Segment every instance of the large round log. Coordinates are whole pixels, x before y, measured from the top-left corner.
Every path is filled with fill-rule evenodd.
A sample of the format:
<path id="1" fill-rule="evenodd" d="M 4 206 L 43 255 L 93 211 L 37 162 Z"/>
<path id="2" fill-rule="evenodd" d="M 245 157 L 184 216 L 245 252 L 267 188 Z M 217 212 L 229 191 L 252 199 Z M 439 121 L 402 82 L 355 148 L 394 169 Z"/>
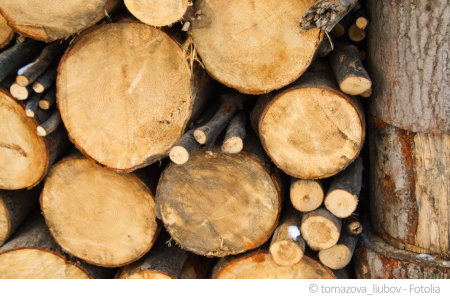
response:
<path id="1" fill-rule="evenodd" d="M 106 16 L 106 14 L 119 4 L 119 0 L 80 0 L 62 1 L 40 0 L 3 0 L 0 4 L 0 12 L 8 22 L 8 25 L 21 34 L 35 39 L 49 42 L 58 39 L 67 37 L 84 29 L 96 23 Z"/>
<path id="2" fill-rule="evenodd" d="M 138 19 L 142 22 L 154 26 L 167 26 L 172 24 L 182 19 L 185 14 L 189 4 L 189 0 L 128 0 L 124 0 L 125 5 L 130 12 L 132 14 Z"/>
<path id="3" fill-rule="evenodd" d="M 182 165 L 171 164 L 163 173 L 159 181 L 156 198 L 159 215 L 173 239 L 183 248 L 200 255 L 221 257 L 241 253 L 262 245 L 271 235 L 277 224 L 281 208 L 281 197 L 278 184 L 261 158 L 248 150 L 235 155 L 226 154 L 217 149 L 212 151 L 198 150 L 189 161 Z"/>
<path id="4" fill-rule="evenodd" d="M 57 101 L 61 116 L 72 141 L 80 151 L 106 166 L 119 171 L 130 171 L 150 164 L 166 156 L 171 148 L 181 137 L 193 111 L 194 104 L 199 99 L 201 84 L 195 79 L 199 78 L 193 73 L 180 46 L 162 31 L 147 25 L 134 22 L 101 25 L 83 34 L 67 51 L 62 59 L 57 80 Z"/>
<path id="5" fill-rule="evenodd" d="M 111 278 L 114 273 L 114 269 L 108 269 L 90 265 L 76 259 L 64 253 L 62 249 L 57 245 L 50 234 L 42 216 L 38 212 L 34 212 L 25 222 L 11 240 L 0 248 L 0 279 L 77 279 L 100 278 Z"/>
<path id="6" fill-rule="evenodd" d="M 297 178 L 310 179 L 318 179 L 332 176 L 347 167 L 358 155 L 363 145 L 365 134 L 364 114 L 358 101 L 340 92 L 332 80 L 328 77 L 330 70 L 322 65 L 316 65 L 314 70 L 305 73 L 296 83 L 278 92 L 260 97 L 251 114 L 252 126 L 259 135 L 262 144 L 274 163 L 287 174 Z"/>
<path id="7" fill-rule="evenodd" d="M 41 208 L 51 233 L 59 245 L 67 252 L 92 264 L 107 267 L 114 267 L 126 265 L 139 259 L 150 249 L 159 231 L 155 215 L 155 205 L 152 193 L 146 185 L 134 174 L 118 174 L 99 165 L 90 159 L 74 156 L 65 159 L 57 163 L 48 174 L 41 196 Z"/>
<path id="8" fill-rule="evenodd" d="M 395 247 L 419 253 L 434 253 L 449 258 L 450 248 L 450 202 L 448 181 L 450 177 L 450 136 L 445 134 L 412 133 L 387 124 L 375 117 L 371 124 L 370 147 L 371 167 L 370 171 L 371 201 L 371 216 L 374 229 L 378 235 Z"/>
<path id="9" fill-rule="evenodd" d="M 14 31 L 7 25 L 6 21 L 2 16 L 0 13 L 0 49 L 1 49 L 8 45 L 11 41 L 14 36 Z"/>
<path id="10" fill-rule="evenodd" d="M 195 2 L 196 17 L 192 22 L 191 33 L 194 43 L 203 62 L 210 75 L 225 85 L 236 89 L 243 93 L 254 94 L 262 94 L 285 86 L 294 81 L 307 69 L 313 58 L 314 54 L 320 43 L 322 35 L 318 29 L 306 31 L 300 29 L 299 22 L 306 11 L 316 1 L 312 0 L 286 0 L 282 1 L 266 0 L 255 1 L 245 0 L 222 1 L 218 0 L 199 0 Z"/>
<path id="11" fill-rule="evenodd" d="M 450 262 L 439 258 L 439 257 L 426 254 L 420 254 L 398 249 L 390 245 L 375 235 L 364 231 L 359 240 L 359 244 L 354 256 L 356 276 L 361 279 L 446 279 L 450 277 Z"/>
<path id="12" fill-rule="evenodd" d="M 447 1 L 383 1 L 369 0 L 367 4 L 370 22 L 368 29 L 370 34 L 368 38 L 368 67 L 374 84 L 371 105 L 371 113 L 385 122 L 406 130 L 414 132 L 450 134 L 450 92 L 448 76 L 449 72 L 448 55 L 450 8 Z"/>
<path id="13" fill-rule="evenodd" d="M 63 151 L 67 142 L 67 136 L 62 125 L 53 133 L 45 137 L 37 136 L 36 129 L 39 123 L 46 120 L 49 115 L 43 113 L 35 116 L 36 119 L 27 117 L 23 106 L 15 101 L 11 96 L 0 89 L 0 132 L 0 188 L 11 190 L 26 188 L 30 188 L 38 184 L 45 175 L 48 169 Z"/>
<path id="14" fill-rule="evenodd" d="M 238 257 L 231 257 L 220 260 L 214 268 L 212 277 L 216 279 L 335 279 L 334 275 L 329 269 L 310 257 L 305 256 L 296 264 L 287 266 L 283 266 L 276 264 L 269 253 L 264 250 L 260 250 Z"/>

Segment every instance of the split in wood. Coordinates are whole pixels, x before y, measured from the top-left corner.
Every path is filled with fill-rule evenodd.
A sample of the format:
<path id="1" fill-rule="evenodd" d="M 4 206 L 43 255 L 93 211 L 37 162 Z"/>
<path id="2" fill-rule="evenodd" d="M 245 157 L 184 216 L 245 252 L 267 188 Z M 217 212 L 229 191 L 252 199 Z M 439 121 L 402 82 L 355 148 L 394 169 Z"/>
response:
<path id="1" fill-rule="evenodd" d="M 53 86 L 53 87 L 49 89 L 39 101 L 39 107 L 44 110 L 48 110 L 56 101 L 56 86 Z"/>
<path id="2" fill-rule="evenodd" d="M 33 90 L 37 93 L 42 93 L 53 85 L 55 82 L 57 74 L 57 65 L 55 65 L 51 67 L 40 76 L 36 80 L 33 84 Z"/>
<path id="3" fill-rule="evenodd" d="M 235 115 L 228 125 L 223 142 L 222 147 L 222 151 L 226 153 L 235 154 L 241 152 L 244 146 L 244 141 L 246 134 L 246 129 L 247 117 L 244 111 L 240 111 L 237 115 Z"/>
<path id="4" fill-rule="evenodd" d="M 50 134 L 55 131 L 61 122 L 61 117 L 59 111 L 60 110 L 55 109 L 51 116 L 50 116 L 48 120 L 41 124 L 37 127 L 37 134 L 40 136 L 46 136 Z"/>
<path id="5" fill-rule="evenodd" d="M 27 117 L 33 118 L 35 115 L 38 108 L 38 104 L 40 99 L 41 94 L 34 93 L 27 101 L 25 111 Z"/>

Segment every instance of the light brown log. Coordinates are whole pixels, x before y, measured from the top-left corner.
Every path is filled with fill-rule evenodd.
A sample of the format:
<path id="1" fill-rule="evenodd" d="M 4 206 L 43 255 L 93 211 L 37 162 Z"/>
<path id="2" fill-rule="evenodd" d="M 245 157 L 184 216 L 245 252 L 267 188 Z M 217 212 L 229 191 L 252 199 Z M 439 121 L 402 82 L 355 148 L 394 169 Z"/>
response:
<path id="1" fill-rule="evenodd" d="M 358 237 L 344 233 L 342 233 L 339 240 L 337 244 L 327 249 L 320 250 L 318 254 L 320 262 L 331 269 L 336 270 L 344 268 L 349 264 L 353 256 L 354 252 L 358 239 Z"/>
<path id="2" fill-rule="evenodd" d="M 364 232 L 361 236 L 359 244 L 354 254 L 355 269 L 357 278 L 364 279 L 446 279 L 450 278 L 450 263 L 436 256 L 432 256 L 427 254 L 420 254 L 398 249 L 390 245 L 375 235 L 369 232 Z"/>
<path id="3" fill-rule="evenodd" d="M 450 207 L 449 186 L 448 182 L 450 177 L 450 136 L 445 134 L 412 133 L 387 124 L 375 118 L 372 123 L 369 147 L 371 160 L 370 176 L 371 196 L 371 216 L 374 229 L 379 236 L 395 247 L 419 253 L 435 253 L 448 258 L 450 249 Z"/>
<path id="4" fill-rule="evenodd" d="M 242 0 L 223 1 L 219 0 L 197 0 L 195 4 L 196 15 L 192 22 L 190 32 L 197 50 L 209 74 L 225 85 L 247 94 L 263 94 L 280 88 L 296 80 L 308 67 L 320 42 L 323 35 L 316 29 L 305 31 L 299 29 L 299 21 L 308 8 L 314 4 L 315 0 L 282 1 L 262 0 L 258 1 Z"/>
<path id="5" fill-rule="evenodd" d="M 0 13 L 0 49 L 1 49 L 7 46 L 12 40 L 14 36 L 14 31 L 7 25 L 6 21 L 2 16 Z"/>
<path id="6" fill-rule="evenodd" d="M 448 54 L 450 11 L 450 7 L 446 1 L 423 1 L 389 2 L 370 0 L 367 4 L 368 13 L 371 21 L 368 27 L 370 34 L 368 40 L 368 69 L 374 83 L 373 95 L 371 101 L 371 113 L 375 116 L 387 123 L 411 132 L 450 134 L 450 99 Z"/>
<path id="7" fill-rule="evenodd" d="M 68 142 L 67 135 L 62 125 L 57 130 L 45 138 L 38 136 L 36 132 L 38 124 L 49 117 L 39 113 L 33 118 L 28 118 L 25 114 L 25 109 L 8 94 L 0 90 L 0 125 L 0 188 L 11 190 L 26 188 L 30 188 L 38 184 L 45 175 L 52 164 L 63 152 Z"/>
<path id="8" fill-rule="evenodd" d="M 38 212 L 34 212 L 25 222 L 11 240 L 0 248 L 0 278 L 5 279 L 77 279 L 100 278 L 111 278 L 114 273 L 114 269 L 101 268 L 87 264 L 65 254 L 62 250 L 55 242 L 50 234 L 42 216 Z"/>
<path id="9" fill-rule="evenodd" d="M 348 37 L 354 42 L 362 42 L 366 37 L 366 32 L 358 27 L 356 26 L 358 25 L 354 24 L 350 26 L 348 30 Z"/>
<path id="10" fill-rule="evenodd" d="M 322 185 L 320 181 L 312 180 L 307 180 L 291 178 L 290 193 L 290 200 L 294 208 L 299 211 L 303 212 L 307 212 L 312 211 L 318 208 L 322 205 L 324 197 L 324 193 Z"/>
<path id="11" fill-rule="evenodd" d="M 338 242 L 340 236 L 341 226 L 341 220 L 336 217 L 324 208 L 317 209 L 317 210 L 302 214 L 301 231 L 302 236 L 312 250 L 322 250 L 330 248 Z"/>
<path id="12" fill-rule="evenodd" d="M 347 167 L 358 155 L 363 145 L 365 134 L 364 114 L 358 100 L 351 98 L 337 90 L 333 80 L 329 77 L 330 71 L 327 67 L 321 64 L 316 64 L 295 83 L 280 91 L 260 97 L 251 114 L 251 119 L 254 130 L 258 133 L 265 150 L 277 166 L 290 176 L 305 179 L 318 179 L 332 176 Z"/>
<path id="13" fill-rule="evenodd" d="M 142 0 L 125 0 L 124 2 L 129 12 L 142 22 L 157 27 L 170 25 L 182 19 L 185 14 L 190 2 L 189 0 L 152 0 L 148 1 Z"/>
<path id="14" fill-rule="evenodd" d="M 32 89 L 37 93 L 42 93 L 53 85 L 54 85 L 57 75 L 57 69 L 58 65 L 56 64 L 51 66 L 50 67 L 50 68 L 45 71 L 41 76 L 39 76 L 33 84 Z"/>
<path id="15" fill-rule="evenodd" d="M 12 96 L 17 100 L 23 101 L 24 100 L 28 99 L 28 98 L 33 92 L 32 88 L 30 86 L 24 87 L 20 86 L 18 83 L 14 82 L 10 87 L 9 91 Z"/>
<path id="16" fill-rule="evenodd" d="M 14 191 L 0 190 L 0 246 L 4 244 L 17 229 L 33 209 L 38 206 L 39 190 L 35 188 L 31 190 L 16 190 Z"/>
<path id="17" fill-rule="evenodd" d="M 246 150 L 238 154 L 226 154 L 217 149 L 210 151 L 201 149 L 194 154 L 188 162 L 183 165 L 170 164 L 160 177 L 156 196 L 158 217 L 162 220 L 167 230 L 175 241 L 183 248 L 200 255 L 221 257 L 241 253 L 262 245 L 271 235 L 277 225 L 281 206 L 281 197 L 279 184 L 269 168 L 263 154 L 251 149 L 256 144 L 247 143 Z"/>
<path id="18" fill-rule="evenodd" d="M 356 209 L 358 204 L 362 183 L 362 177 L 363 167 L 362 158 L 358 157 L 353 163 L 344 170 L 332 178 L 331 182 L 326 195 L 324 202 L 325 207 L 332 213 L 339 218 L 348 218 Z"/>
<path id="19" fill-rule="evenodd" d="M 40 136 L 46 136 L 50 134 L 56 130 L 60 124 L 61 123 L 61 119 L 59 111 L 56 109 L 45 122 L 41 123 L 37 128 L 37 134 Z"/>
<path id="20" fill-rule="evenodd" d="M 156 221 L 154 197 L 146 185 L 134 174 L 118 174 L 99 165 L 87 158 L 75 156 L 64 159 L 57 163 L 48 174 L 41 196 L 41 208 L 51 233 L 59 245 L 67 252 L 92 264 L 107 267 L 114 267 L 126 265 L 139 259 L 151 248 L 159 232 L 159 228 Z"/>
<path id="21" fill-rule="evenodd" d="M 365 30 L 369 23 L 369 20 L 366 14 L 365 15 L 365 10 L 359 10 L 356 15 L 355 18 L 355 22 L 356 26 L 362 30 Z"/>
<path id="22" fill-rule="evenodd" d="M 93 25 L 105 17 L 107 13 L 112 11 L 121 2 L 117 0 L 76 0 L 67 2 L 43 0 L 3 0 L 0 4 L 0 12 L 7 21 L 8 25 L 17 32 L 34 39 L 49 42 L 66 37 L 79 32 L 88 27 Z"/>
<path id="23" fill-rule="evenodd" d="M 300 229 L 301 221 L 301 214 L 293 209 L 288 203 L 284 208 L 283 215 L 279 225 L 276 229 L 271 240 L 269 251 L 273 260 L 279 265 L 284 266 L 288 266 L 296 264 L 303 258 L 305 251 L 305 242 L 301 235 Z"/>
<path id="24" fill-rule="evenodd" d="M 335 279 L 334 275 L 329 269 L 310 257 L 305 256 L 296 264 L 288 266 L 281 266 L 275 263 L 268 252 L 264 250 L 259 250 L 251 253 L 236 257 L 232 257 L 221 259 L 214 268 L 212 277 L 216 279 Z"/>
<path id="25" fill-rule="evenodd" d="M 153 163 L 167 156 L 169 151 L 181 137 L 195 107 L 195 103 L 203 95 L 200 89 L 203 85 L 200 81 L 208 78 L 201 72 L 196 72 L 196 68 L 191 69 L 181 47 L 162 31 L 147 25 L 133 22 L 100 25 L 86 32 L 67 50 L 60 64 L 57 82 L 57 99 L 62 119 L 72 141 L 80 151 L 111 169 L 128 172 Z"/>

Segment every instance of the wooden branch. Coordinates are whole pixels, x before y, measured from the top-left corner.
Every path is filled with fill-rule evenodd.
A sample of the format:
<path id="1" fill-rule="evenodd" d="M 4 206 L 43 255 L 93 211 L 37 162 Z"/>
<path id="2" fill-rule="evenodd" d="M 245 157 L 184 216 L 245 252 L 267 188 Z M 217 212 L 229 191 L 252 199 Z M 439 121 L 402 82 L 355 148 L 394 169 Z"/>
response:
<path id="1" fill-rule="evenodd" d="M 318 208 L 322 205 L 324 197 L 324 193 L 322 183 L 316 180 L 307 180 L 292 178 L 291 176 L 290 191 L 290 200 L 292 204 L 295 209 L 301 212 L 307 212 L 312 211 Z"/>
<path id="2" fill-rule="evenodd" d="M 48 110 L 55 102 L 56 104 L 56 85 L 54 85 L 43 95 L 39 101 L 39 107 L 44 110 Z"/>
<path id="3" fill-rule="evenodd" d="M 347 266 L 350 262 L 353 256 L 354 251 L 358 240 L 358 236 L 350 235 L 346 233 L 342 233 L 337 244 L 327 249 L 319 250 L 318 256 L 321 262 L 326 266 L 332 269 L 336 270 L 341 269 Z"/>
<path id="4" fill-rule="evenodd" d="M 56 79 L 57 73 L 57 65 L 54 65 L 47 70 L 40 76 L 36 80 L 33 84 L 33 90 L 37 93 L 42 93 L 47 89 L 54 85 Z"/>
<path id="5" fill-rule="evenodd" d="M 17 83 L 22 86 L 27 86 L 32 83 L 48 69 L 53 62 L 58 61 L 60 57 L 68 45 L 69 39 L 65 40 L 59 40 L 52 43 L 45 47 L 40 54 L 37 59 L 30 64 L 23 70 L 20 73 L 16 78 Z"/>
<path id="6" fill-rule="evenodd" d="M 61 119 L 60 114 L 58 109 L 55 109 L 50 117 L 44 123 L 40 124 L 37 128 L 37 134 L 40 136 L 46 136 L 50 134 L 56 130 L 61 123 Z"/>
<path id="7" fill-rule="evenodd" d="M 319 28 L 328 32 L 332 30 L 334 26 L 350 12 L 357 2 L 357 0 L 321 0 L 316 2 L 313 6 L 309 8 L 303 16 L 299 26 L 305 30 L 309 30 L 313 28 Z"/>
<path id="8" fill-rule="evenodd" d="M 245 111 L 240 111 L 237 115 L 233 117 L 228 126 L 226 131 L 222 146 L 222 151 L 226 153 L 235 154 L 241 152 L 244 146 L 244 141 L 246 134 L 246 129 L 247 117 Z"/>
<path id="9" fill-rule="evenodd" d="M 10 48 L 0 53 L 0 82 L 4 80 L 7 76 L 20 67 L 24 65 L 40 50 L 42 43 L 31 39 L 26 38 L 22 41 L 19 39 L 17 39 L 16 44 Z"/>
<path id="10" fill-rule="evenodd" d="M 332 179 L 331 183 L 324 201 L 325 207 L 336 216 L 340 218 L 347 218 L 357 209 L 358 199 L 362 184 L 362 173 L 363 169 L 362 158 L 358 157 L 354 162 L 343 171 L 334 177 Z"/>
<path id="11" fill-rule="evenodd" d="M 227 125 L 238 109 L 242 108 L 243 103 L 245 100 L 245 96 L 237 93 L 229 93 L 221 96 L 222 103 L 218 110 L 212 118 L 204 125 L 194 130 L 193 134 L 196 141 L 200 144 L 213 144 L 219 135 Z"/>
<path id="12" fill-rule="evenodd" d="M 314 250 L 321 250 L 330 248 L 338 242 L 342 224 L 341 220 L 336 217 L 323 207 L 311 212 L 304 213 L 302 217 L 301 230 L 302 235 L 310 248 Z"/>
<path id="13" fill-rule="evenodd" d="M 366 93 L 373 86 L 369 75 L 365 69 L 360 59 L 360 54 L 358 48 L 353 45 L 346 45 L 342 43 L 336 43 L 336 49 L 329 55 L 329 61 L 337 81 L 341 90 L 345 93 L 351 95 L 357 95 Z"/>
<path id="14" fill-rule="evenodd" d="M 35 115 L 38 108 L 38 104 L 41 96 L 40 94 L 34 93 L 27 101 L 25 111 L 26 116 L 33 118 Z"/>
<path id="15" fill-rule="evenodd" d="M 17 100 L 21 100 L 22 101 L 28 99 L 28 98 L 33 92 L 31 86 L 23 87 L 18 84 L 14 82 L 10 87 L 9 92 L 10 90 L 10 94 Z"/>

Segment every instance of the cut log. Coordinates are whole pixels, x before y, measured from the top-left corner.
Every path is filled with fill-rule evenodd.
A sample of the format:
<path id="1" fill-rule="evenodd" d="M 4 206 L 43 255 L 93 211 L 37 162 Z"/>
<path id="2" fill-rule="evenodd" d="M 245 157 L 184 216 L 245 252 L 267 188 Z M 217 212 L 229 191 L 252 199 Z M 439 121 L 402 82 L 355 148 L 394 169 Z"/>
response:
<path id="1" fill-rule="evenodd" d="M 355 269 L 357 278 L 364 279 L 446 279 L 450 278 L 450 267 L 449 262 L 442 259 L 436 256 L 432 256 L 427 254 L 420 254 L 398 249 L 390 245 L 375 235 L 368 232 L 363 232 L 359 241 L 359 244 L 355 252 Z"/>
<path id="2" fill-rule="evenodd" d="M 358 236 L 348 235 L 350 234 L 342 233 L 337 244 L 327 249 L 319 250 L 318 256 L 322 264 L 323 264 L 331 269 L 336 270 L 341 269 L 347 266 L 350 262 L 353 256 L 356 245 L 358 240 Z"/>
<path id="3" fill-rule="evenodd" d="M 56 130 L 60 124 L 61 123 L 61 119 L 60 114 L 58 110 L 54 110 L 50 117 L 43 123 L 38 126 L 37 129 L 37 134 L 40 136 L 46 136 L 50 134 Z"/>
<path id="4" fill-rule="evenodd" d="M 157 27 L 170 25 L 182 19 L 185 14 L 190 2 L 189 0 L 171 0 L 169 1 L 165 0 L 125 0 L 124 2 L 129 12 L 142 22 Z"/>
<path id="5" fill-rule="evenodd" d="M 112 278 L 115 269 L 110 269 L 102 268 L 90 265 L 75 259 L 65 254 L 62 250 L 55 242 L 50 234 L 42 217 L 39 212 L 34 212 L 25 222 L 11 240 L 0 248 L 0 278 L 3 279 L 64 279 Z"/>
<path id="6" fill-rule="evenodd" d="M 23 87 L 18 84 L 15 81 L 10 87 L 9 91 L 12 96 L 17 100 L 23 101 L 24 100 L 28 99 L 28 98 L 33 92 L 31 86 Z"/>
<path id="7" fill-rule="evenodd" d="M 43 0 L 3 0 L 0 4 L 0 12 L 7 21 L 8 25 L 17 32 L 34 39 L 48 42 L 67 37 L 93 25 L 105 17 L 107 13 L 112 11 L 121 2 L 117 0 L 78 0 L 66 2 L 62 2 Z"/>
<path id="8" fill-rule="evenodd" d="M 223 131 L 238 109 L 242 109 L 245 98 L 243 95 L 236 93 L 229 93 L 221 96 L 222 103 L 218 110 L 210 120 L 204 125 L 194 130 L 193 134 L 195 139 L 199 144 L 203 144 L 210 145 L 214 143 L 221 132 Z"/>
<path id="9" fill-rule="evenodd" d="M 91 264 L 108 267 L 116 267 L 126 265 L 139 259 L 151 248 L 159 231 L 155 216 L 155 205 L 153 195 L 146 185 L 134 174 L 118 174 L 101 166 L 86 158 L 77 156 L 67 158 L 57 163 L 48 174 L 41 196 L 41 208 L 51 233 L 57 242 L 66 252 L 82 259 Z"/>
<path id="10" fill-rule="evenodd" d="M 279 184 L 276 180 L 275 174 L 271 174 L 264 156 L 250 148 L 258 146 L 247 141 L 246 150 L 234 155 L 226 154 L 217 149 L 211 152 L 199 149 L 185 165 L 170 165 L 163 173 L 159 181 L 156 198 L 159 217 L 172 237 L 182 248 L 200 255 L 221 257 L 241 253 L 262 245 L 271 235 L 277 225 L 281 206 L 281 199 Z"/>
<path id="11" fill-rule="evenodd" d="M 0 123 L 0 188 L 9 190 L 14 189 L 30 188 L 38 184 L 45 175 L 48 169 L 64 150 L 68 142 L 67 135 L 62 125 L 54 132 L 50 135 L 44 138 L 40 137 L 36 134 L 38 124 L 47 118 L 39 113 L 33 118 L 28 118 L 25 114 L 24 108 L 9 95 L 0 90 L 0 120 L 5 120 Z"/>
<path id="12" fill-rule="evenodd" d="M 343 223 L 344 223 L 343 226 L 344 229 L 348 234 L 357 235 L 361 234 L 363 230 L 363 227 L 361 223 L 360 222 L 358 215 L 354 214 L 347 218 L 345 219 Z"/>
<path id="13" fill-rule="evenodd" d="M 307 72 L 294 84 L 278 92 L 260 97 L 251 114 L 252 126 L 258 133 L 265 150 L 277 166 L 290 176 L 305 179 L 318 179 L 332 176 L 347 167 L 358 155 L 363 145 L 365 134 L 364 114 L 358 100 L 351 98 L 337 90 L 332 79 L 327 76 L 330 72 L 325 66 L 318 64 L 313 67 L 311 72 Z"/>
<path id="14" fill-rule="evenodd" d="M 358 157 L 353 163 L 340 173 L 333 177 L 324 201 L 325 207 L 336 216 L 340 218 L 348 218 L 356 210 L 361 189 L 362 183 L 362 177 L 363 167 L 362 158 Z"/>
<path id="15" fill-rule="evenodd" d="M 350 26 L 348 30 L 348 37 L 354 42 L 359 42 L 363 41 L 366 37 L 366 32 L 358 27 L 357 28 L 356 24 L 354 24 Z"/>
<path id="16" fill-rule="evenodd" d="M 301 221 L 301 217 L 300 213 L 296 211 L 289 205 L 285 205 L 282 220 L 274 233 L 270 244 L 269 251 L 276 264 L 283 266 L 288 266 L 296 264 L 303 258 L 305 250 L 305 242 L 301 236 L 300 229 Z"/>
<path id="17" fill-rule="evenodd" d="M 365 15 L 365 10 L 362 10 L 362 9 L 358 11 L 355 17 L 355 22 L 356 26 L 362 30 L 365 30 L 369 23 L 369 20 L 366 14 Z"/>
<path id="18" fill-rule="evenodd" d="M 214 268 L 212 277 L 216 279 L 336 279 L 332 271 L 312 258 L 305 256 L 296 264 L 288 266 L 281 266 L 275 263 L 268 251 L 260 250 L 238 257 L 232 257 L 221 259 Z"/>
<path id="19" fill-rule="evenodd" d="M 64 41 L 56 41 L 47 46 L 43 49 L 41 53 L 35 61 L 30 64 L 16 77 L 16 81 L 19 85 L 23 86 L 27 86 L 32 83 L 49 68 L 52 63 L 59 60 L 62 54 L 66 48 L 70 40 Z"/>
<path id="20" fill-rule="evenodd" d="M 387 123 L 408 131 L 426 133 L 441 133 L 450 134 L 450 93 L 448 73 L 448 46 L 450 6 L 444 1 L 431 2 L 427 1 L 389 2 L 370 0 L 367 4 L 368 13 L 371 21 L 368 27 L 370 34 L 368 40 L 368 69 L 374 83 L 373 97 L 370 102 L 372 114 Z"/>
<path id="21" fill-rule="evenodd" d="M 33 59 L 34 55 L 38 53 L 41 47 L 41 43 L 30 39 L 20 39 L 18 38 L 15 45 L 8 49 L 0 53 L 0 82 L 2 81 L 10 74 L 14 71 L 23 66 L 32 59 Z"/>
<path id="22" fill-rule="evenodd" d="M 42 95 L 34 93 L 31 97 L 30 96 L 26 103 L 25 112 L 26 116 L 33 118 L 35 115 L 38 108 L 38 104 L 41 96 Z"/>
<path id="23" fill-rule="evenodd" d="M 30 190 L 20 190 L 12 191 L 0 190 L 0 246 L 2 246 L 17 229 L 34 208 L 38 206 L 39 190 L 37 188 Z"/>
<path id="24" fill-rule="evenodd" d="M 390 244 L 398 248 L 420 253 L 435 253 L 448 258 L 450 253 L 450 202 L 448 181 L 450 177 L 450 136 L 445 134 L 438 134 L 412 133 L 387 124 L 376 118 L 371 123 L 371 135 L 369 141 L 369 145 L 371 161 L 370 175 L 371 197 L 370 201 L 372 222 L 375 232 Z"/>
<path id="25" fill-rule="evenodd" d="M 299 21 L 308 8 L 314 4 L 315 0 L 279 1 L 260 0 L 262 1 L 240 0 L 225 1 L 219 0 L 196 0 L 195 4 L 196 16 L 192 21 L 190 32 L 197 50 L 206 68 L 211 76 L 225 85 L 247 94 L 263 94 L 280 88 L 296 80 L 308 67 L 311 62 L 323 35 L 316 29 L 305 31 L 299 29 Z"/>
<path id="26" fill-rule="evenodd" d="M 186 266 L 197 259 L 191 256 L 197 256 L 181 249 L 175 245 L 167 246 L 170 238 L 169 234 L 161 234 L 153 248 L 142 258 L 136 262 L 123 268 L 118 277 L 120 279 L 176 279 L 187 278 L 194 279 L 200 277 L 206 278 L 205 274 L 199 274 L 196 271 L 194 266 L 194 271 L 190 269 L 193 266 Z M 207 260 L 209 259 L 203 258 L 196 262 L 210 265 Z M 197 268 L 199 271 L 201 268 Z"/>
<path id="27" fill-rule="evenodd" d="M 14 36 L 14 31 L 7 25 L 6 21 L 2 16 L 0 13 L 0 49 L 1 49 L 7 46 L 12 40 Z"/>
<path id="28" fill-rule="evenodd" d="M 56 101 L 56 86 L 53 86 L 52 88 L 48 90 L 40 100 L 39 103 L 39 107 L 44 110 L 48 110 Z"/>
<path id="29" fill-rule="evenodd" d="M 207 79 L 201 72 L 192 72 L 181 47 L 162 31 L 147 25 L 134 22 L 101 25 L 84 33 L 66 52 L 60 64 L 57 82 L 57 99 L 62 119 L 69 133 L 70 138 L 79 150 L 111 169 L 128 172 L 153 163 L 163 158 L 182 136 L 193 111 L 194 104 L 204 94 L 197 88 L 204 86 L 197 81 Z"/>
<path id="30" fill-rule="evenodd" d="M 303 214 L 301 225 L 301 233 L 304 239 L 312 250 L 322 250 L 330 248 L 338 242 L 340 236 L 341 226 L 341 220 L 336 217 L 324 208 L 319 208 L 317 210 Z"/>
<path id="31" fill-rule="evenodd" d="M 33 90 L 37 93 L 42 93 L 53 85 L 54 85 L 57 75 L 57 69 L 58 65 L 57 64 L 52 66 L 47 70 L 40 76 L 39 76 L 33 84 Z"/>
<path id="32" fill-rule="evenodd" d="M 247 117 L 245 111 L 240 111 L 230 122 L 227 128 L 224 139 L 222 145 L 222 150 L 224 153 L 235 154 L 240 153 L 244 146 L 244 141 L 246 134 L 246 129 Z"/>
<path id="33" fill-rule="evenodd" d="M 360 59 L 360 54 L 358 48 L 353 45 L 346 45 L 342 43 L 336 43 L 336 48 L 329 57 L 329 61 L 341 91 L 350 95 L 357 95 L 362 94 L 371 89 L 372 85 L 371 80 Z"/>
<path id="34" fill-rule="evenodd" d="M 323 187 L 320 181 L 299 179 L 291 178 L 290 193 L 290 200 L 294 208 L 299 211 L 303 212 L 307 212 L 312 211 L 320 207 L 323 203 L 324 195 Z"/>

